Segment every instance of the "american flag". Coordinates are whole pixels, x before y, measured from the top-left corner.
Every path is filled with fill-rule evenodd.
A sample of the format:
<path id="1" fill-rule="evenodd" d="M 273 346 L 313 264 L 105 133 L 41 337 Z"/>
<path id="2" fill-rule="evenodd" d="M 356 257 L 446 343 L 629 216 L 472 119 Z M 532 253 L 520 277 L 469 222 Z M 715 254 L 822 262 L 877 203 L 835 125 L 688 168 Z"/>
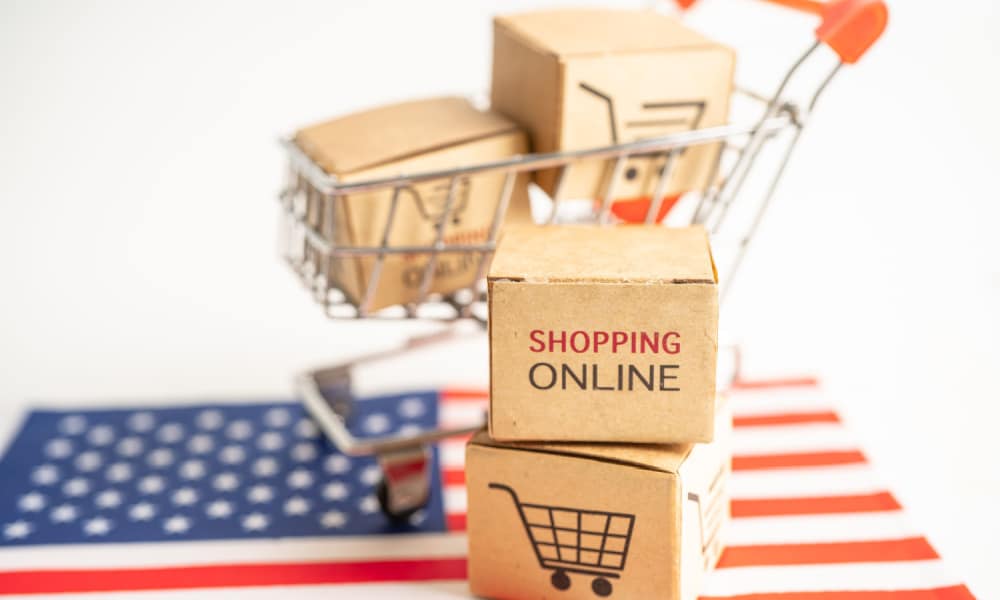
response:
<path id="1" fill-rule="evenodd" d="M 26 414 L 0 461 L 0 594 L 84 593 L 117 591 L 183 598 L 216 595 L 266 597 L 292 592 L 298 597 L 454 597 L 468 592 L 465 583 L 465 536 L 464 439 L 447 440 L 434 450 L 433 490 L 429 505 L 404 524 L 392 524 L 381 514 L 374 490 L 381 475 L 373 458 L 347 458 L 330 446 L 297 402 L 234 402 L 130 409 L 34 410 Z M 966 600 L 974 597 L 950 572 L 924 537 L 909 524 L 894 496 L 881 485 L 835 411 L 812 380 L 738 384 L 730 394 L 735 416 L 732 522 L 721 563 L 705 583 L 704 600 Z M 483 391 L 442 390 L 374 397 L 360 402 L 350 424 L 356 435 L 382 435 L 479 420 L 487 403 Z"/>

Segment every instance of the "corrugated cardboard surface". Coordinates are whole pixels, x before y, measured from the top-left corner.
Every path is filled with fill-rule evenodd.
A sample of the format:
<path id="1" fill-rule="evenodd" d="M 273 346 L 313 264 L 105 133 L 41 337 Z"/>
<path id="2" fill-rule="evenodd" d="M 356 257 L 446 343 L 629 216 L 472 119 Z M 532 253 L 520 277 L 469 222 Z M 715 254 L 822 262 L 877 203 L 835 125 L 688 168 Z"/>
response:
<path id="1" fill-rule="evenodd" d="M 526 135 L 509 120 L 494 113 L 478 111 L 462 98 L 443 98 L 398 104 L 352 115 L 302 130 L 295 139 L 319 164 L 343 181 L 360 181 L 470 165 L 514 156 L 528 152 Z M 337 245 L 377 248 L 382 242 L 390 216 L 392 189 L 386 189 L 310 202 L 309 221 Z M 456 185 L 451 216 L 444 225 L 444 243 L 482 243 L 487 237 L 503 187 L 504 173 L 488 173 L 461 179 Z M 387 236 L 389 246 L 429 246 L 435 241 L 436 225 L 446 205 L 449 181 L 441 179 L 401 188 L 397 209 Z M 370 309 L 416 301 L 424 269 L 430 259 L 430 254 L 387 255 Z M 320 261 L 320 268 L 355 302 L 361 302 L 378 258 L 373 255 Z M 429 292 L 448 293 L 474 284 L 481 257 L 468 253 L 439 254 Z M 530 219 L 526 176 L 520 176 L 515 184 L 507 217 L 514 221 Z"/>
<path id="2" fill-rule="evenodd" d="M 493 441 L 483 431 L 474 437 L 467 448 L 466 477 L 468 492 L 469 577 L 472 594 L 492 598 L 595 598 L 592 583 L 603 576 L 611 585 L 613 598 L 695 600 L 703 572 L 712 568 L 719 557 L 713 545 L 728 516 L 728 509 L 718 513 L 719 503 L 728 505 L 729 435 L 721 435 L 714 443 L 695 447 L 707 450 L 696 457 L 691 447 L 610 445 L 581 447 L 574 444 L 503 444 Z M 582 557 L 594 563 L 597 553 L 584 554 L 588 549 L 601 548 L 604 519 L 602 512 L 632 516 L 632 530 L 626 548 L 622 537 L 604 539 L 605 549 L 626 549 L 623 568 L 614 568 L 618 555 L 601 568 L 576 564 Z M 545 543 L 550 536 L 548 507 L 553 507 L 552 522 L 558 527 L 562 549 Z M 570 587 L 559 591 L 553 584 L 556 568 L 565 568 Z M 522 505 L 523 516 L 510 492 L 489 484 L 508 486 Z M 538 542 L 543 554 L 540 560 L 534 549 Z M 576 530 L 597 532 L 576 534 Z M 671 467 L 664 471 L 655 465 Z"/>
<path id="3" fill-rule="evenodd" d="M 596 10 L 564 10 L 496 17 L 494 29 L 492 107 L 518 121 L 529 131 L 536 153 L 606 146 L 693 129 L 722 125 L 727 121 L 735 64 L 735 52 L 689 29 L 670 17 L 646 11 Z M 666 194 L 670 195 L 704 187 L 714 171 L 719 154 L 719 144 L 688 148 L 674 165 Z M 651 195 L 666 156 L 631 158 L 615 183 L 614 200 L 624 200 Z M 563 180 L 563 198 L 601 198 L 612 172 L 607 161 L 576 162 Z M 540 173 L 537 182 L 550 193 L 554 190 L 555 170 Z"/>
<path id="4" fill-rule="evenodd" d="M 659 226 L 631 225 L 608 227 L 586 225 L 548 226 L 514 225 L 505 230 L 489 272 L 489 278 L 534 282 L 603 282 L 610 283 L 633 282 L 682 282 L 717 283 L 707 233 L 702 227 L 666 228 Z"/>
<path id="5" fill-rule="evenodd" d="M 572 441 L 666 443 L 711 441 L 713 433 L 718 320 L 718 293 L 705 233 L 697 229 L 671 230 L 657 227 L 585 228 L 565 227 L 510 229 L 502 240 L 489 274 L 491 395 L 489 433 L 498 440 Z M 613 349 L 607 342 L 595 352 L 548 344 L 550 336 L 575 336 L 579 331 L 595 340 L 598 332 L 671 336 L 670 341 L 680 344 L 669 351 L 633 348 L 630 343 Z M 647 388 L 631 373 L 633 367 L 653 382 Z M 567 374 L 584 375 L 584 386 Z M 539 351 L 539 336 L 547 346 Z"/>
<path id="6" fill-rule="evenodd" d="M 702 35 L 680 24 L 677 20 L 649 11 L 582 8 L 531 12 L 496 17 L 496 24 L 520 38 L 525 43 L 545 52 L 559 56 L 573 56 L 593 54 L 643 52 L 709 45 L 714 43 Z"/>
<path id="7" fill-rule="evenodd" d="M 355 113 L 304 128 L 296 133 L 295 140 L 299 147 L 329 174 L 339 176 L 446 147 L 517 130 L 517 125 L 497 113 L 478 110 L 460 96 L 423 99 L 379 107 Z"/>

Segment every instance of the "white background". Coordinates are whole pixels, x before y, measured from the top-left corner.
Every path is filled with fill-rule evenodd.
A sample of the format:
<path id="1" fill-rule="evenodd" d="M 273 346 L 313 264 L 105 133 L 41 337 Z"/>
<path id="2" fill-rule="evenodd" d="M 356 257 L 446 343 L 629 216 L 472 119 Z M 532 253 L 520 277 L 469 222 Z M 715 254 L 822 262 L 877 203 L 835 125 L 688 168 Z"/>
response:
<path id="1" fill-rule="evenodd" d="M 488 88 L 491 13 L 559 4 L 548 0 L 388 2 L 67 2 L 2 0 L 0 8 L 0 394 L 7 416 L 23 401 L 285 395 L 294 370 L 393 342 L 421 328 L 418 324 L 329 323 L 280 264 L 275 247 L 277 203 L 284 161 L 275 139 L 301 125 L 370 104 L 444 93 L 475 94 Z M 890 31 L 868 58 L 843 72 L 821 104 L 723 316 L 744 343 L 749 375 L 819 373 L 882 473 L 942 553 L 982 598 L 1000 597 L 995 561 L 1000 552 L 1000 460 L 998 360 L 1000 277 L 997 177 L 1000 93 L 1000 6 L 993 0 L 923 2 L 894 2 Z M 811 20 L 745 1 L 711 0 L 693 15 L 693 22 L 741 50 L 740 81 L 765 89 L 810 41 Z"/>

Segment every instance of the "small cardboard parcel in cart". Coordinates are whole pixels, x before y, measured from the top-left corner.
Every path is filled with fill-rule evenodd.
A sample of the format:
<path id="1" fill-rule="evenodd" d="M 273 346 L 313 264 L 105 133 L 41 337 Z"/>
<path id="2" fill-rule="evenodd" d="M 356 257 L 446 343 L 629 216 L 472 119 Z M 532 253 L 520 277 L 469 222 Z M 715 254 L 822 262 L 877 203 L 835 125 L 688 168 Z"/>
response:
<path id="1" fill-rule="evenodd" d="M 659 445 L 500 443 L 480 431 L 467 445 L 466 482 L 468 493 L 469 578 L 472 594 L 492 598 L 538 598 L 593 599 L 593 595 L 666 600 L 696 600 L 703 574 L 715 566 L 722 549 L 721 533 L 729 519 L 729 481 L 731 442 L 731 414 L 724 404 L 720 406 L 716 440 L 710 444 Z"/>
<path id="2" fill-rule="evenodd" d="M 446 97 L 413 101 L 371 109 L 303 128 L 293 137 L 300 150 L 328 175 L 344 183 L 389 177 L 408 172 L 426 171 L 513 157 L 528 151 L 526 136 L 512 121 L 494 112 L 478 110 L 463 98 Z M 309 198 L 306 219 L 336 245 L 421 247 L 433 244 L 437 238 L 446 243 L 475 243 L 485 241 L 497 216 L 498 199 L 505 182 L 503 173 L 484 173 L 459 180 L 430 182 L 387 189 L 361 190 L 329 202 L 316 193 Z M 380 261 L 370 255 L 323 257 L 321 251 L 305 258 L 318 267 L 318 272 L 345 292 L 351 301 L 373 310 L 391 305 L 413 302 L 428 292 L 448 293 L 472 285 L 477 279 L 481 261 L 468 253 L 439 253 L 429 273 L 425 268 L 431 256 L 419 252 L 395 254 Z M 528 220 L 527 177 L 515 179 L 506 218 Z"/>

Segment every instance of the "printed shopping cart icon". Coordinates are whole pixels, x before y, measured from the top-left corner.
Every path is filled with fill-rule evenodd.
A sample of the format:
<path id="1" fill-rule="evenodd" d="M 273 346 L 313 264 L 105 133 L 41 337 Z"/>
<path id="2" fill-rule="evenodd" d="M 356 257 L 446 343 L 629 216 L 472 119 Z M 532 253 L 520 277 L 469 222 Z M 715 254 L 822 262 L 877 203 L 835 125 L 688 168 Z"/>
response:
<path id="1" fill-rule="evenodd" d="M 568 573 L 594 576 L 591 587 L 596 595 L 604 597 L 612 595 L 613 587 L 609 579 L 618 579 L 624 568 L 635 519 L 633 514 L 607 512 L 521 502 L 515 490 L 505 484 L 490 482 L 488 488 L 506 491 L 511 496 L 540 565 L 544 569 L 552 569 L 551 583 L 556 589 L 565 590 L 572 584 Z"/>

